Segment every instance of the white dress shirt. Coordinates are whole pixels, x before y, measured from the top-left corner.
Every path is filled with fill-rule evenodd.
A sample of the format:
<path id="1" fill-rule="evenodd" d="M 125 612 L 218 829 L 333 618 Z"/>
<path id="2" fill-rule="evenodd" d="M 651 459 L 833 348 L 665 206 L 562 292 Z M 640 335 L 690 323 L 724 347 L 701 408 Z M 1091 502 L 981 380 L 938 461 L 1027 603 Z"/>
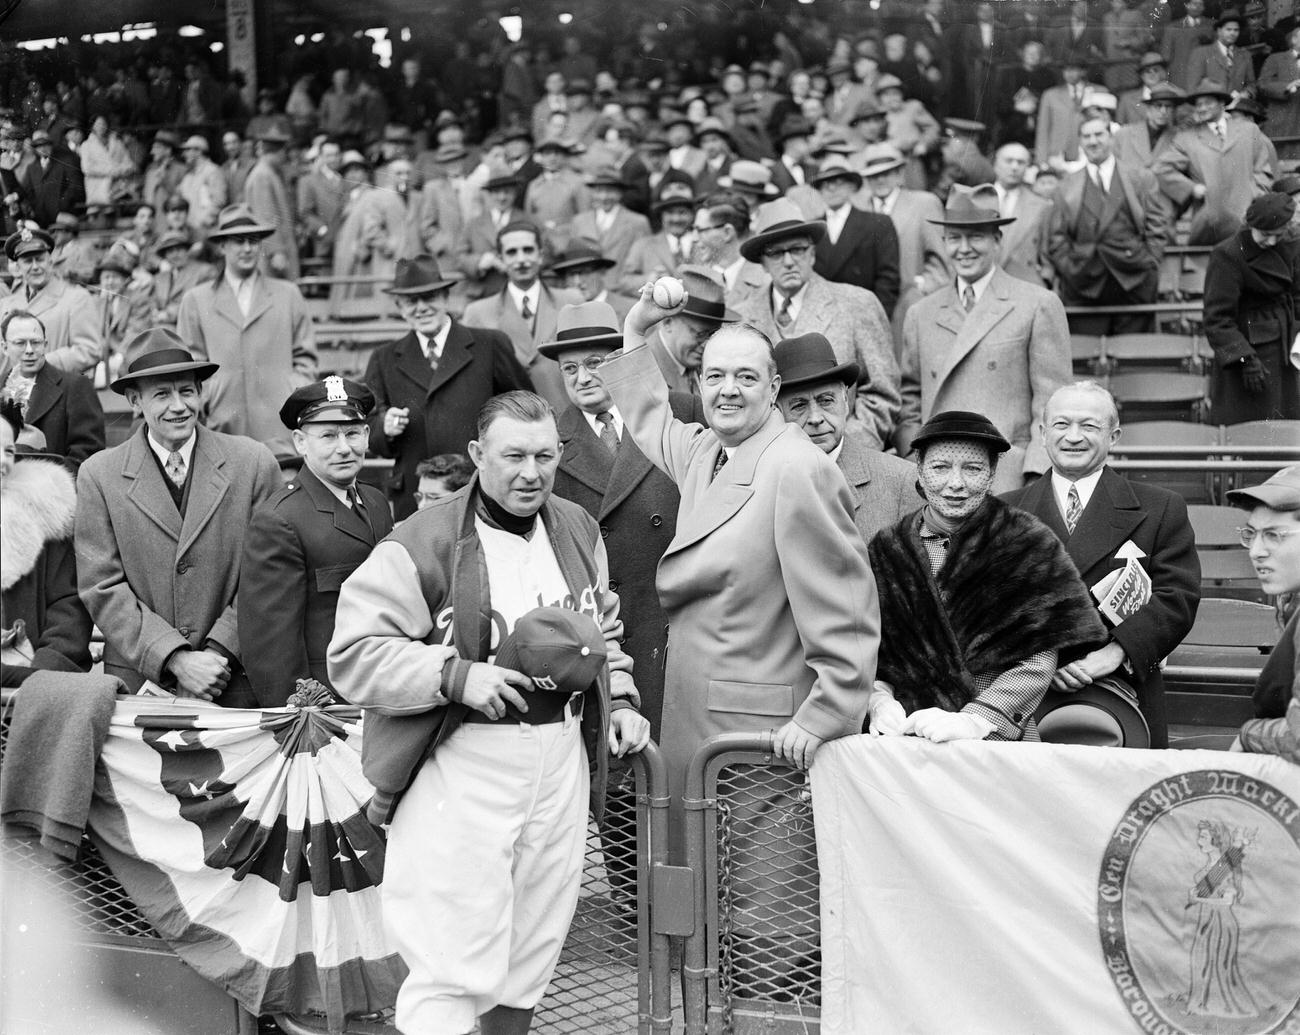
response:
<path id="1" fill-rule="evenodd" d="M 616 406 L 611 403 L 607 410 L 611 415 L 614 429 L 620 443 L 623 435 L 624 422 Z M 598 438 L 601 436 L 602 426 L 596 415 L 582 410 L 583 416 Z"/>
<path id="2" fill-rule="evenodd" d="M 191 467 L 193 453 L 196 443 L 197 435 L 193 432 L 186 442 L 179 447 L 178 451 L 181 456 L 187 475 Z M 146 437 L 150 447 L 164 468 L 172 450 L 159 443 L 150 432 Z"/>
<path id="3" fill-rule="evenodd" d="M 541 285 L 540 281 L 534 281 L 530 288 L 521 291 L 513 282 L 507 285 L 510 298 L 518 311 L 522 314 L 523 310 L 523 299 L 528 298 L 531 314 L 534 319 L 538 311 L 540 296 Z"/>
<path id="4" fill-rule="evenodd" d="M 451 321 L 449 317 L 444 316 L 440 329 L 430 338 L 417 331 L 415 331 L 418 343 L 427 361 L 432 354 L 432 358 L 440 360 L 448 338 Z"/>
<path id="5" fill-rule="evenodd" d="M 790 299 L 789 313 L 792 322 L 797 320 L 807 291 L 806 282 Z M 773 285 L 771 289 L 772 302 L 774 315 L 780 312 L 786 296 Z"/>
<path id="6" fill-rule="evenodd" d="M 1104 466 L 1096 471 L 1075 481 L 1071 481 L 1054 470 L 1051 474 L 1053 495 L 1063 517 L 1067 512 L 1069 490 L 1072 486 L 1077 489 L 1081 505 L 1081 510 L 1086 510 L 1092 495 L 1105 468 Z"/>
<path id="7" fill-rule="evenodd" d="M 989 272 L 975 282 L 969 282 L 958 276 L 956 285 L 959 302 L 963 297 L 966 287 L 970 286 L 974 291 L 975 303 L 978 304 L 997 269 L 995 264 Z"/>
<path id="8" fill-rule="evenodd" d="M 852 208 L 851 204 L 847 203 L 836 209 L 827 209 L 825 216 L 828 238 L 832 244 L 837 243 L 839 237 L 842 232 L 848 216 Z"/>

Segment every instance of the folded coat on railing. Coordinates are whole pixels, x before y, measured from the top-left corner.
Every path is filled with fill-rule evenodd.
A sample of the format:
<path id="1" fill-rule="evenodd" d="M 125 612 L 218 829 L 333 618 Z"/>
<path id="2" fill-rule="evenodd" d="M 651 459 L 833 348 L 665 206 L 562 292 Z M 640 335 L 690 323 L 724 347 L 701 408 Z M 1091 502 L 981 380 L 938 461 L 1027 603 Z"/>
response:
<path id="1" fill-rule="evenodd" d="M 811 771 L 821 885 L 823 982 L 822 1035 L 866 1032 L 1031 1035 L 1264 1033 L 1300 1029 L 1300 767 L 1271 756 L 1203 751 L 1144 751 L 1059 745 L 964 742 L 938 745 L 909 738 L 854 737 L 823 746 Z"/>
<path id="2" fill-rule="evenodd" d="M 254 1013 L 326 1013 L 331 1029 L 342 1027 L 345 1015 L 374 1012 L 392 1006 L 406 969 L 384 938 L 379 897 L 385 847 L 383 837 L 363 816 L 372 789 L 361 774 L 359 710 L 345 707 L 257 710 L 224 709 L 195 701 L 119 698 L 102 752 L 90 817 L 91 834 L 109 866 L 139 909 L 184 960 Z"/>

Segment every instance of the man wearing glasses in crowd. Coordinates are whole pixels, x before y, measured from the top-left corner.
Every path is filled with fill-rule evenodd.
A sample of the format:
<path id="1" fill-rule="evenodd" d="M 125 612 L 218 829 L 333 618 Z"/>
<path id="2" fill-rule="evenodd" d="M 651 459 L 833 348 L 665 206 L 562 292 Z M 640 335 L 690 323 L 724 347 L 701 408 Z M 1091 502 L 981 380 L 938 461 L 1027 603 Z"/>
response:
<path id="1" fill-rule="evenodd" d="M 297 679 L 314 678 L 331 690 L 325 652 L 334 631 L 335 612 L 342 583 L 393 528 L 387 500 L 378 489 L 358 482 L 370 436 L 367 420 L 375 398 L 366 386 L 333 375 L 292 392 L 279 413 L 304 464 L 298 475 L 256 510 L 245 538 L 237 607 L 240 651 L 258 707 L 284 707 Z"/>
<path id="2" fill-rule="evenodd" d="M 898 420 L 900 405 L 900 378 L 888 318 L 878 298 L 868 290 L 848 284 L 833 283 L 813 272 L 815 244 L 826 234 L 826 222 L 805 220 L 795 203 L 780 198 L 760 208 L 754 234 L 740 246 L 740 253 L 749 261 L 760 262 L 772 281 L 771 289 L 751 296 L 736 307 L 743 320 L 758 328 L 774 342 L 817 332 L 831 343 L 838 363 L 856 363 L 860 372 L 849 427 L 862 429 L 871 448 L 884 449 Z"/>
<path id="3" fill-rule="evenodd" d="M 474 434 L 478 410 L 491 396 L 518 389 L 532 390 L 532 382 L 517 359 L 510 338 L 502 331 L 464 326 L 447 313 L 448 294 L 456 278 L 442 274 L 434 257 L 422 255 L 398 261 L 393 286 L 384 290 L 394 298 L 409 330 L 405 336 L 374 350 L 363 379 L 377 400 L 370 417 L 370 450 L 396 461 L 387 489 L 398 521 L 417 510 L 414 494 L 419 484 L 418 466 L 428 457 L 444 453 L 465 453 Z"/>

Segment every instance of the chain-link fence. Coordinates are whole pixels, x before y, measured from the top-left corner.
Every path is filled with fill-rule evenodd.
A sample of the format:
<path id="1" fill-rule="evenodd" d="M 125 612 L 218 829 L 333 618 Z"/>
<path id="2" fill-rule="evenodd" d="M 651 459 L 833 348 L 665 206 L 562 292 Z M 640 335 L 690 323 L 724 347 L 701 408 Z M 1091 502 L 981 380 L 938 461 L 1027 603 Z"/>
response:
<path id="1" fill-rule="evenodd" d="M 810 795 L 806 774 L 773 760 L 771 734 L 727 734 L 708 740 L 696 754 L 686 786 L 687 858 L 695 875 L 697 927 L 684 946 L 686 1035 L 814 1033 L 820 1029 L 820 927 L 817 860 Z"/>
<path id="2" fill-rule="evenodd" d="M 649 909 L 652 866 L 662 860 L 666 842 L 667 790 L 662 761 L 654 745 L 612 769 L 605 821 L 589 828 L 579 904 L 557 971 L 534 1020 L 533 1031 L 543 1035 L 644 1035 L 671 1030 L 671 1004 L 667 937 L 652 934 Z M 88 944 L 131 945 L 157 950 L 167 948 L 131 901 L 87 836 L 75 863 L 55 862 L 30 839 L 7 838 L 0 842 L 0 868 L 31 881 L 68 902 L 77 930 Z M 298 1017 L 281 1020 L 286 1032 L 325 1033 L 324 1018 Z M 382 1021 L 360 1020 L 348 1031 L 396 1034 L 387 1015 Z M 0 701 L 0 757 L 2 761 L 10 727 L 11 698 Z"/>

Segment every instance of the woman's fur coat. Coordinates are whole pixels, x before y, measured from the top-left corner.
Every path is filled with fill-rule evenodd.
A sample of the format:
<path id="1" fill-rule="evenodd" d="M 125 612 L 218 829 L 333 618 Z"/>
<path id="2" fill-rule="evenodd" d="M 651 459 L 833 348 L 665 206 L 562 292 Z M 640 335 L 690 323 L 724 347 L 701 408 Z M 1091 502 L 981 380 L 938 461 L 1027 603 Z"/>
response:
<path id="1" fill-rule="evenodd" d="M 879 591 L 882 623 L 878 678 L 893 685 L 897 699 L 909 713 L 928 706 L 957 711 L 976 697 L 975 676 L 1002 673 L 1034 654 L 1049 648 L 1059 651 L 1105 642 L 1107 633 L 1086 588 L 1056 535 L 1035 517 L 991 497 L 951 537 L 947 559 L 935 577 L 930 574 L 929 557 L 919 537 L 916 513 L 875 535 L 868 549 Z"/>

